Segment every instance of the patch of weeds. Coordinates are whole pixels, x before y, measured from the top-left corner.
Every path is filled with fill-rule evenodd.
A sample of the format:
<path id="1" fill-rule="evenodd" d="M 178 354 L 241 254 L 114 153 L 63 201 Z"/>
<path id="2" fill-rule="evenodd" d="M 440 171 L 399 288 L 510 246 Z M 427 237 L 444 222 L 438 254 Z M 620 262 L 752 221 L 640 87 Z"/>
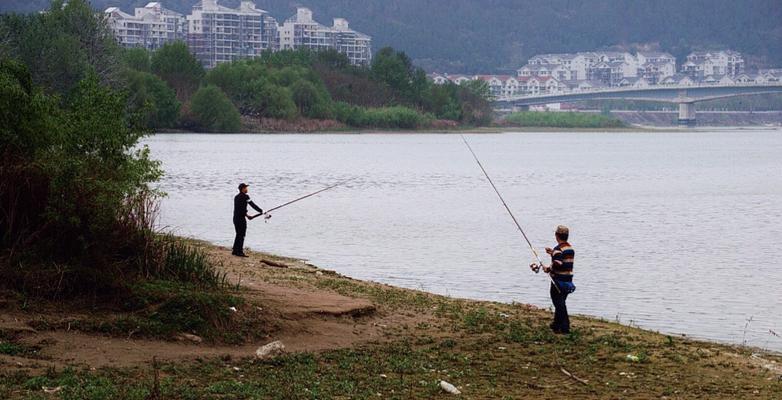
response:
<path id="1" fill-rule="evenodd" d="M 433 303 L 431 296 L 425 293 L 389 287 L 361 283 L 342 278 L 323 278 L 315 281 L 315 286 L 322 289 L 329 289 L 346 296 L 367 298 L 373 302 L 380 305 L 392 308 L 399 308 L 403 307 L 421 310 L 431 307 Z"/>
<path id="2" fill-rule="evenodd" d="M 44 321 L 39 321 L 33 326 L 37 329 L 54 329 L 67 327 L 85 332 L 96 332 L 118 336 L 131 336 L 152 337 L 168 339 L 179 333 L 193 333 L 208 339 L 217 339 L 231 343 L 237 343 L 243 340 L 242 335 L 247 334 L 250 329 L 240 325 L 229 308 L 242 305 L 243 299 L 221 289 L 208 290 L 195 285 L 169 281 L 148 281 L 131 286 L 129 295 L 125 297 L 124 308 L 130 313 L 109 319 L 92 318 L 54 324 Z"/>
<path id="3" fill-rule="evenodd" d="M 485 308 L 483 307 L 479 307 L 468 311 L 463 315 L 462 322 L 462 326 L 470 333 L 483 333 L 497 331 L 497 332 L 505 330 L 505 325 L 499 317 Z"/>
<path id="4" fill-rule="evenodd" d="M 507 340 L 517 343 L 527 343 L 532 341 L 532 329 L 527 325 L 517 320 L 515 320 L 510 322 L 506 336 Z"/>
<path id="5" fill-rule="evenodd" d="M 448 338 L 449 339 L 445 339 L 440 343 L 439 347 L 445 349 L 451 349 L 455 347 L 456 346 L 456 342 L 452 339 Z"/>
<path id="6" fill-rule="evenodd" d="M 6 342 L 0 342 L 0 354 L 14 356 L 23 354 L 28 351 L 22 346 L 14 343 Z"/>

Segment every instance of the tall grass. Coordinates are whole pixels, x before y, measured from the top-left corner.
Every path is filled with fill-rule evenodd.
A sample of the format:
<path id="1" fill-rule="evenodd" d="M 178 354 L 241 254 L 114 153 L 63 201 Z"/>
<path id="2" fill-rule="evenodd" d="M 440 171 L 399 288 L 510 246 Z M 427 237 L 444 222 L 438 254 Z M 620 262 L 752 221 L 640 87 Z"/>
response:
<path id="1" fill-rule="evenodd" d="M 421 113 L 413 109 L 407 107 L 399 106 L 375 108 L 367 108 L 350 105 L 346 103 L 339 102 L 334 104 L 334 111 L 335 117 L 338 121 L 354 127 L 373 128 L 406 129 L 415 129 L 430 126 L 433 120 L 431 115 Z"/>
<path id="2" fill-rule="evenodd" d="M 512 126 L 527 127 L 579 128 L 619 128 L 627 126 L 623 121 L 609 116 L 598 114 L 575 112 L 542 112 L 526 111 L 512 113 L 505 117 L 506 123 Z"/>

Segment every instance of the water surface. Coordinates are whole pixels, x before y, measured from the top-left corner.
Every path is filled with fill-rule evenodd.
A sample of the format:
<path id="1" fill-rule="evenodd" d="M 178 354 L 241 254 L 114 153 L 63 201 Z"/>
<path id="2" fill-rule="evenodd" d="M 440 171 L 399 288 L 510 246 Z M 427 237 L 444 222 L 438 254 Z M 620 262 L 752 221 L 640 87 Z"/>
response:
<path id="1" fill-rule="evenodd" d="M 553 229 L 559 224 L 569 225 L 576 254 L 576 293 L 568 300 L 571 312 L 598 316 L 661 331 L 782 350 L 782 338 L 773 336 L 769 330 L 782 334 L 782 273 L 778 242 L 782 234 L 782 131 L 719 131 L 709 132 L 515 133 L 466 135 L 536 247 L 554 246 Z M 250 182 L 250 196 L 265 209 L 346 178 L 356 178 L 345 186 L 278 211 L 269 223 L 250 221 L 246 245 L 252 249 L 309 259 L 314 264 L 354 277 L 454 296 L 549 306 L 547 279 L 528 270 L 532 255 L 458 135 L 417 134 L 325 135 L 209 135 L 171 134 L 147 138 L 153 157 L 162 161 L 166 174 L 161 187 L 169 194 L 162 203 L 162 223 L 178 233 L 229 246 L 232 242 L 231 206 L 238 182 Z"/>

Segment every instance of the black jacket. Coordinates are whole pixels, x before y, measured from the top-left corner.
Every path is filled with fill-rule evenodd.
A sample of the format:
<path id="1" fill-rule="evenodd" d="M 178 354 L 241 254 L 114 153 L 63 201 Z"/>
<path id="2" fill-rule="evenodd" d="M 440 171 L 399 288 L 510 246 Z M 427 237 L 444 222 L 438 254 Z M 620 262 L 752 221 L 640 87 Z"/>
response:
<path id="1" fill-rule="evenodd" d="M 259 213 L 263 212 L 261 208 L 251 201 L 249 195 L 241 192 L 235 196 L 234 201 L 234 209 L 233 216 L 234 220 L 238 219 L 243 220 L 247 214 L 247 206 L 248 204 Z"/>

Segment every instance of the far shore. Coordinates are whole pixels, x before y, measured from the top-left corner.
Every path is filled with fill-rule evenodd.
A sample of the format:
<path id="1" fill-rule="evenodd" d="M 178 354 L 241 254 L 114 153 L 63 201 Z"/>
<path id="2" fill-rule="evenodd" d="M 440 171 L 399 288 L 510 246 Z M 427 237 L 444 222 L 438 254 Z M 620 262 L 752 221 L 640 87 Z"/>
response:
<path id="1" fill-rule="evenodd" d="M 406 135 L 421 134 L 488 134 L 511 133 L 560 132 L 695 132 L 708 131 L 739 130 L 758 131 L 756 130 L 773 131 L 782 130 L 782 127 L 756 126 L 737 126 L 733 127 L 721 126 L 704 126 L 688 127 L 666 126 L 650 126 L 632 125 L 627 127 L 615 128 L 571 128 L 537 127 L 467 127 L 459 129 L 444 130 L 440 129 L 399 130 L 389 129 L 348 129 L 315 131 L 311 132 L 289 131 L 234 132 L 228 133 L 202 132 L 169 129 L 159 130 L 154 134 L 213 134 L 217 135 L 224 134 L 263 135 L 310 135 L 333 134 L 358 135 L 365 134 L 402 134 Z"/>

